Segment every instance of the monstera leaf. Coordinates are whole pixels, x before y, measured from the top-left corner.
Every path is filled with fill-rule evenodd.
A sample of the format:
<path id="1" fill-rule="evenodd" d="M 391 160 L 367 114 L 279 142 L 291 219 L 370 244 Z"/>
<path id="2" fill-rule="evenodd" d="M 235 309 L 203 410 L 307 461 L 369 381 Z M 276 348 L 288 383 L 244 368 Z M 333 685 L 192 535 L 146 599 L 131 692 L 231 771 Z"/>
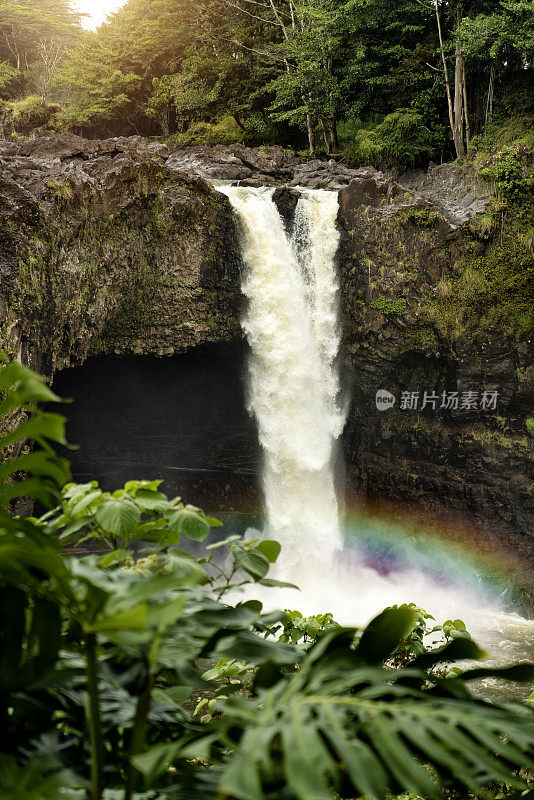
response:
<path id="1" fill-rule="evenodd" d="M 385 610 L 364 632 L 357 647 L 350 645 L 356 631 L 344 630 L 324 636 L 306 655 L 300 669 L 282 678 L 269 688 L 258 687 L 254 701 L 237 696 L 219 705 L 224 712 L 218 725 L 222 743 L 235 745 L 235 751 L 227 763 L 220 782 L 221 794 L 244 800 L 260 800 L 266 796 L 265 788 L 299 800 L 332 800 L 334 790 L 346 797 L 365 795 L 382 799 L 388 791 L 410 791 L 425 797 L 438 797 L 441 785 L 454 780 L 473 792 L 494 779 L 520 787 L 522 782 L 514 775 L 514 770 L 534 767 L 534 711 L 522 706 L 501 706 L 474 698 L 459 679 L 435 679 L 432 691 L 424 690 L 432 676 L 419 666 L 394 671 L 378 665 L 378 659 L 386 659 L 406 634 L 411 622 L 405 608 Z M 510 679 L 534 680 L 534 665 L 523 665 L 521 670 L 501 675 Z M 456 644 L 434 654 L 433 663 L 453 660 Z M 474 643 L 463 641 L 460 657 L 480 657 L 480 652 Z"/>

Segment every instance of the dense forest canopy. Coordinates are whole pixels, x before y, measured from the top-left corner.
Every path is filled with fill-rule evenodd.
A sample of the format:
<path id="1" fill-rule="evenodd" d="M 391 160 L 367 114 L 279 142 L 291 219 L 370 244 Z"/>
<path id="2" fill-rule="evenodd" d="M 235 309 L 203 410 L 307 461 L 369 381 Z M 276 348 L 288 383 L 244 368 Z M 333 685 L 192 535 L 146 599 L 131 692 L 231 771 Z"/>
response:
<path id="1" fill-rule="evenodd" d="M 4 118 L 17 130 L 16 117 L 89 135 L 118 134 L 173 135 L 182 143 L 246 141 L 252 143 L 277 142 L 328 153 L 343 151 L 355 161 L 389 160 L 403 165 L 464 154 L 471 140 L 496 115 L 532 111 L 532 79 L 534 51 L 534 0 L 321 0 L 130 0 L 95 32 L 85 32 L 70 0 L 0 0 L 0 95 L 4 104 Z"/>

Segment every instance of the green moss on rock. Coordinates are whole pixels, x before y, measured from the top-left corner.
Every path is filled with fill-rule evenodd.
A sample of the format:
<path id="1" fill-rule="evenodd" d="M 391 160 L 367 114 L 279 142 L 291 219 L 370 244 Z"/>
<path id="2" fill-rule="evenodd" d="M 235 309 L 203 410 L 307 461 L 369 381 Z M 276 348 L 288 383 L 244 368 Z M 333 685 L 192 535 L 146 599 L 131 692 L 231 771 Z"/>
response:
<path id="1" fill-rule="evenodd" d="M 395 315 L 400 316 L 405 312 L 407 305 L 407 300 L 404 298 L 399 298 L 395 299 L 386 297 L 380 297 L 372 301 L 371 306 L 375 309 L 386 315 Z"/>

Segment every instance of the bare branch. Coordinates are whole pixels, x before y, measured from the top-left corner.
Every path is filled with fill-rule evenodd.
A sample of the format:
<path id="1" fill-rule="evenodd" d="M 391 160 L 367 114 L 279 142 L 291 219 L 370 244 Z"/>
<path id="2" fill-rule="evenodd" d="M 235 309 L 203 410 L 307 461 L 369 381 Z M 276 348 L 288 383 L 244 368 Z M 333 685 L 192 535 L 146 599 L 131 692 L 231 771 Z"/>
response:
<path id="1" fill-rule="evenodd" d="M 236 39 L 219 36 L 216 38 L 219 40 L 228 42 L 234 44 L 243 49 L 247 51 L 252 52 L 275 61 L 285 63 L 285 60 L 273 53 L 268 52 L 249 47 Z"/>
<path id="2" fill-rule="evenodd" d="M 243 8 L 230 0 L 220 0 L 225 5 L 231 7 L 250 17 L 258 20 L 262 22 L 273 26 L 278 27 L 284 23 L 280 22 L 277 22 L 263 18 Z"/>
<path id="3" fill-rule="evenodd" d="M 270 9 L 271 7 L 270 3 L 261 2 L 258 0 L 243 0 L 243 2 L 252 4 L 260 6 L 267 9 Z M 283 12 L 279 11 L 280 15 L 283 16 L 289 16 Z"/>
<path id="4" fill-rule="evenodd" d="M 452 133 L 454 134 L 454 119 L 451 94 L 449 77 L 443 41 L 442 34 L 440 16 L 439 11 L 438 0 L 435 0 L 435 11 L 440 47 L 441 59 L 442 57 L 443 73 L 445 82 L 449 116 L 449 120 Z"/>
<path id="5" fill-rule="evenodd" d="M 274 0 L 270 0 L 270 4 L 274 14 L 278 22 L 282 29 L 285 40 L 288 41 L 289 39 L 285 24 L 280 16 L 275 4 Z"/>

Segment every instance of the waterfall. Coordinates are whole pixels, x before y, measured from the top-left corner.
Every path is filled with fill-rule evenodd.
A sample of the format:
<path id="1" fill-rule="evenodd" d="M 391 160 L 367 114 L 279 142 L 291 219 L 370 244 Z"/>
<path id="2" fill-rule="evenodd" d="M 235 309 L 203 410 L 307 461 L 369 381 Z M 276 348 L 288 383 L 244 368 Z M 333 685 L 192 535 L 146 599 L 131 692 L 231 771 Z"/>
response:
<path id="1" fill-rule="evenodd" d="M 302 581 L 304 566 L 308 577 L 323 573 L 341 545 L 333 469 L 334 447 L 343 427 L 344 414 L 339 404 L 339 381 L 336 363 L 339 341 L 337 313 L 337 282 L 334 262 L 339 236 L 336 227 L 338 201 L 336 193 L 320 190 L 304 190 L 297 204 L 293 236 L 289 235 L 273 200 L 273 188 L 217 187 L 228 196 L 241 223 L 243 256 L 246 266 L 242 290 L 248 301 L 242 325 L 250 346 L 249 377 L 250 409 L 257 421 L 263 461 L 262 478 L 266 509 L 266 533 L 282 543 L 282 552 L 277 577 Z"/>
<path id="2" fill-rule="evenodd" d="M 479 643 L 491 652 L 496 663 L 530 656 L 534 644 L 534 623 L 501 611 L 498 602 L 491 602 L 474 587 L 445 586 L 411 564 L 385 577 L 366 565 L 357 550 L 345 548 L 341 558 L 336 557 L 342 546 L 333 469 L 336 442 L 343 429 L 345 415 L 340 403 L 339 378 L 336 363 L 339 341 L 337 310 L 337 282 L 334 262 L 339 238 L 336 226 L 338 203 L 336 192 L 303 189 L 295 213 L 293 235 L 289 235 L 273 200 L 273 189 L 221 186 L 217 188 L 228 196 L 240 223 L 245 273 L 241 289 L 249 302 L 242 324 L 250 346 L 249 371 L 249 409 L 256 419 L 263 460 L 262 477 L 266 509 L 266 535 L 282 543 L 282 552 L 273 577 L 299 584 L 301 592 L 255 588 L 251 596 L 262 599 L 269 608 L 297 608 L 306 614 L 331 611 L 340 623 L 363 624 L 387 605 L 413 601 L 440 619 L 462 616 Z"/>

